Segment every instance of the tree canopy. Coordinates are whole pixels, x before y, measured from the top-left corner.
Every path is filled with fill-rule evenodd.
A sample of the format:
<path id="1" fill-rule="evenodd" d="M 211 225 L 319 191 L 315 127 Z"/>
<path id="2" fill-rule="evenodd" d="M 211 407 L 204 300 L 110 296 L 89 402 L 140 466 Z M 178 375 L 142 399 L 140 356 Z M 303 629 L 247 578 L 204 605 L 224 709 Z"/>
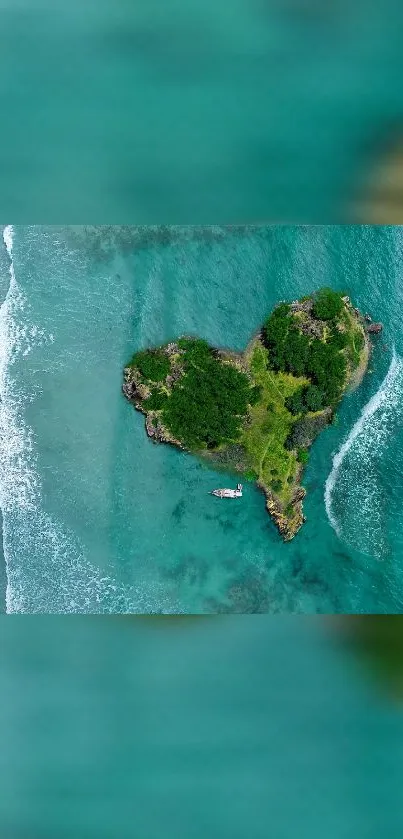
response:
<path id="1" fill-rule="evenodd" d="M 195 340 L 180 344 L 180 348 L 185 350 L 183 361 L 185 373 L 176 383 L 163 407 L 163 421 L 175 437 L 181 440 L 189 448 L 215 448 L 221 444 L 238 439 L 241 429 L 242 422 L 248 410 L 248 406 L 255 397 L 248 376 L 240 371 L 233 365 L 218 359 L 206 343 Z"/>
<path id="2" fill-rule="evenodd" d="M 328 321 L 338 317 L 342 311 L 343 305 L 342 294 L 329 288 L 323 288 L 318 292 L 314 301 L 312 312 L 315 318 Z"/>
<path id="3" fill-rule="evenodd" d="M 263 340 L 269 352 L 269 364 L 272 369 L 308 378 L 313 386 L 302 392 L 298 392 L 289 397 L 288 406 L 293 414 L 310 410 L 317 411 L 326 405 L 333 404 L 339 397 L 344 384 L 346 372 L 346 359 L 341 351 L 348 343 L 349 338 L 337 328 L 336 313 L 340 314 L 343 304 L 341 295 L 328 289 L 324 289 L 318 294 L 313 309 L 325 320 L 331 317 L 333 322 L 326 339 L 313 338 L 303 332 L 286 304 L 277 307 L 266 321 L 263 328 Z"/>
<path id="4" fill-rule="evenodd" d="M 133 357 L 130 366 L 135 367 L 139 370 L 142 376 L 146 380 L 150 380 L 154 382 L 161 382 L 165 380 L 170 370 L 170 362 L 168 357 L 162 350 L 147 350 L 138 352 Z"/>

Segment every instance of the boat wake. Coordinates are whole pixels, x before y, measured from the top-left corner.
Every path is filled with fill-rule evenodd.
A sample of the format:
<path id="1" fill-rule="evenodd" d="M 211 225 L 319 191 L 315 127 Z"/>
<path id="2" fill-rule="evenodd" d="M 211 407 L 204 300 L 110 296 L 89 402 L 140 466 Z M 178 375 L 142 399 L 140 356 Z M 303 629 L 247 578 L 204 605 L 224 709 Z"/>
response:
<path id="1" fill-rule="evenodd" d="M 167 597 L 158 583 L 138 586 L 121 584 L 88 560 L 78 539 L 43 509 L 42 491 L 34 433 L 27 423 L 25 414 L 27 402 L 32 401 L 35 395 L 32 384 L 24 385 L 13 376 L 14 366 L 20 359 L 45 342 L 53 343 L 53 335 L 47 334 L 31 320 L 29 303 L 17 284 L 13 257 L 14 231 L 9 224 L 2 233 L 9 260 L 10 283 L 6 297 L 0 308 L 0 504 L 3 515 L 3 546 L 6 570 L 6 613 L 122 613 L 166 611 L 176 611 L 172 603 L 165 602 Z"/>
<path id="2" fill-rule="evenodd" d="M 385 523 L 386 507 L 386 495 L 382 487 L 382 475 L 381 458 L 386 449 L 388 441 L 403 419 L 403 360 L 394 352 L 387 374 L 378 390 L 366 405 L 347 438 L 333 458 L 333 466 L 325 484 L 325 502 L 328 518 L 339 537 L 361 551 L 380 559 L 388 553 Z"/>

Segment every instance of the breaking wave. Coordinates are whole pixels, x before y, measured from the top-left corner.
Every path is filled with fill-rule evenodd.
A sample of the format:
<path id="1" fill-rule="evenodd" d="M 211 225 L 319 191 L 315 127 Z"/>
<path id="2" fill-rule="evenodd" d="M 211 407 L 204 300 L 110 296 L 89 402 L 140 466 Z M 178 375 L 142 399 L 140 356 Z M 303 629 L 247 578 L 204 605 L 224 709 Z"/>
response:
<path id="1" fill-rule="evenodd" d="M 378 390 L 366 405 L 350 433 L 333 459 L 333 466 L 325 484 L 325 501 L 327 514 L 330 522 L 340 538 L 356 547 L 363 552 L 380 559 L 388 552 L 385 519 L 387 513 L 386 496 L 382 487 L 381 457 L 385 451 L 388 440 L 403 420 L 403 361 L 394 350 L 392 359 L 386 376 Z"/>
<path id="2" fill-rule="evenodd" d="M 123 585 L 88 561 L 78 539 L 42 509 L 42 488 L 38 470 L 34 435 L 25 418 L 26 403 L 35 397 L 14 380 L 12 375 L 14 362 L 45 342 L 53 342 L 55 336 L 46 334 L 34 323 L 30 322 L 30 307 L 16 280 L 13 256 L 14 230 L 9 224 L 2 232 L 9 259 L 10 282 L 6 297 L 0 308 L 0 504 L 3 515 L 3 546 L 6 569 L 6 613 L 126 613 L 162 611 L 176 611 L 157 582 L 149 587 L 142 581 L 141 588 L 134 585 Z"/>

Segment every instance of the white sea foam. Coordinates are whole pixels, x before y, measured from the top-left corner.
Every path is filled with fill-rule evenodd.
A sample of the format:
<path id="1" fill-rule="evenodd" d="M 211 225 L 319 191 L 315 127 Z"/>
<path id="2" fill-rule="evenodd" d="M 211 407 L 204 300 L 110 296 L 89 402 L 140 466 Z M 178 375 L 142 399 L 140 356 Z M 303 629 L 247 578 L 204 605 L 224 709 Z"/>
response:
<path id="1" fill-rule="evenodd" d="M 10 580 L 7 612 L 44 613 L 145 613 L 154 611 L 158 602 L 167 611 L 174 611 L 172 604 L 164 603 L 164 593 L 158 583 L 147 590 L 147 586 L 121 585 L 109 574 L 89 562 L 78 540 L 43 510 L 37 508 L 31 516 L 18 517 L 18 542 L 24 549 L 19 563 L 9 567 Z"/>
<path id="2" fill-rule="evenodd" d="M 31 322 L 29 305 L 16 280 L 13 259 L 14 229 L 9 225 L 3 230 L 3 238 L 10 261 L 10 283 L 6 297 L 0 308 L 0 504 L 3 514 L 3 544 L 7 578 L 6 599 L 6 613 L 26 612 L 35 613 L 149 612 L 158 609 L 175 612 L 158 583 L 147 586 L 120 585 L 111 576 L 89 562 L 82 547 L 77 539 L 43 510 L 41 482 L 37 466 L 36 443 L 32 429 L 27 424 L 25 414 L 26 403 L 33 398 L 12 375 L 14 362 L 45 342 L 54 343 L 54 334 L 47 335 L 37 324 Z"/>
<path id="3" fill-rule="evenodd" d="M 353 543 L 364 552 L 379 558 L 383 556 L 387 549 L 383 520 L 382 495 L 379 484 L 379 459 L 393 430 L 402 419 L 403 413 L 403 360 L 394 352 L 387 374 L 378 390 L 365 406 L 359 418 L 333 459 L 333 465 L 325 486 L 325 501 L 328 518 L 338 535 L 346 541 Z M 336 495 L 343 509 L 342 514 L 336 512 Z"/>
<path id="4" fill-rule="evenodd" d="M 12 259 L 13 228 L 9 226 L 3 230 L 3 236 L 10 259 L 10 285 L 5 299 L 0 308 L 0 408 L 1 473 L 2 477 L 0 485 L 0 502 L 3 512 L 16 504 L 21 508 L 30 507 L 35 501 L 37 486 L 37 477 L 27 458 L 34 451 L 32 431 L 24 423 L 21 413 L 23 400 L 8 372 L 18 351 L 24 352 L 30 348 L 30 341 L 21 316 L 24 309 L 24 298 L 17 286 Z"/>
<path id="5" fill-rule="evenodd" d="M 12 263 L 12 256 L 13 242 L 14 230 L 12 225 L 7 225 L 3 231 L 3 239 L 10 259 L 10 263 Z M 10 266 L 10 273 L 14 272 L 13 271 L 12 264 Z"/>
<path id="6" fill-rule="evenodd" d="M 15 277 L 13 259 L 13 227 L 9 225 L 3 229 L 3 238 L 10 261 L 10 283 L 6 297 L 0 308 L 0 487 L 0 503 L 3 514 L 3 528 L 6 529 L 7 514 L 14 509 L 24 510 L 28 516 L 35 506 L 39 487 L 38 476 L 36 472 L 32 431 L 25 425 L 22 415 L 22 399 L 9 373 L 14 358 L 19 351 L 25 352 L 29 347 L 29 339 L 21 315 L 24 309 L 24 298 L 19 289 Z M 7 549 L 4 543 L 4 551 L 7 578 L 6 605 L 7 612 L 19 611 L 19 600 L 14 601 L 12 588 L 10 584 L 10 568 Z"/>

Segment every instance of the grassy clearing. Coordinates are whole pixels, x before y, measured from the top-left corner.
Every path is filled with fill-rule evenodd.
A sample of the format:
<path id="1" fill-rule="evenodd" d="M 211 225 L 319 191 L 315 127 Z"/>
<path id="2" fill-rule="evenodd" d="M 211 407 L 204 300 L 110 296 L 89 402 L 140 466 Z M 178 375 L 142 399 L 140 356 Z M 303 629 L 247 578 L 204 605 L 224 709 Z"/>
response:
<path id="1" fill-rule="evenodd" d="M 252 462 L 256 477 L 267 486 L 272 488 L 278 497 L 285 503 L 290 499 L 294 480 L 298 465 L 296 455 L 286 450 L 284 445 L 295 419 L 285 406 L 285 399 L 301 387 L 309 383 L 308 379 L 281 372 L 277 373 L 267 368 L 268 352 L 258 339 L 250 352 L 249 362 L 253 377 L 262 390 L 258 404 L 250 408 L 250 424 L 243 432 L 241 440 Z"/>
<path id="2" fill-rule="evenodd" d="M 365 342 L 365 334 L 361 325 L 357 326 L 357 322 L 354 318 L 351 312 L 345 309 L 343 313 L 348 339 L 348 343 L 346 349 L 346 356 L 350 370 L 350 374 L 360 365 L 362 353 Z"/>

